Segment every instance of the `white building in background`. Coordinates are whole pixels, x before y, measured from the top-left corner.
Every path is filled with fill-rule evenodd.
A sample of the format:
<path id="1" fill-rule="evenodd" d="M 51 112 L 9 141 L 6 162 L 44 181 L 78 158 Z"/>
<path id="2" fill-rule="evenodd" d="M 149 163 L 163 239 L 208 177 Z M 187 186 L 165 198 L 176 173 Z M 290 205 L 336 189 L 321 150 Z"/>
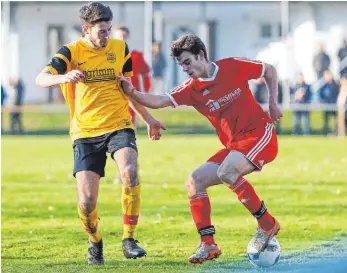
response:
<path id="1" fill-rule="evenodd" d="M 287 9 L 281 9 L 282 2 L 209 2 L 154 2 L 149 5 L 142 2 L 107 2 L 114 12 L 113 25 L 123 24 L 129 27 L 131 32 L 129 43 L 129 47 L 144 51 L 149 62 L 151 58 L 149 52 L 150 46 L 148 37 L 152 32 L 152 26 L 148 17 L 153 15 L 153 38 L 161 41 L 168 64 L 166 71 L 168 89 L 186 78 L 169 56 L 169 47 L 172 40 L 185 33 L 193 32 L 201 36 L 207 43 L 210 56 L 214 59 L 231 56 L 241 56 L 260 59 L 274 64 L 277 68 L 281 78 L 291 80 L 298 72 L 303 72 L 309 82 L 315 81 L 315 76 L 312 65 L 313 57 L 317 52 L 320 43 L 324 43 L 327 51 L 332 60 L 331 69 L 336 77 L 338 73 L 338 62 L 336 54 L 343 38 L 347 38 L 347 2 L 290 2 Z M 49 61 L 54 52 L 62 45 L 80 37 L 78 11 L 83 2 L 10 2 L 2 2 L 1 67 L 2 73 L 1 78 L 5 85 L 9 76 L 18 75 L 22 77 L 27 88 L 25 97 L 26 103 L 42 103 L 48 100 L 48 92 L 36 86 L 34 82 L 35 76 Z M 10 18 L 11 28 L 6 28 Z M 286 34 L 289 29 L 289 33 L 283 37 L 282 33 Z"/>

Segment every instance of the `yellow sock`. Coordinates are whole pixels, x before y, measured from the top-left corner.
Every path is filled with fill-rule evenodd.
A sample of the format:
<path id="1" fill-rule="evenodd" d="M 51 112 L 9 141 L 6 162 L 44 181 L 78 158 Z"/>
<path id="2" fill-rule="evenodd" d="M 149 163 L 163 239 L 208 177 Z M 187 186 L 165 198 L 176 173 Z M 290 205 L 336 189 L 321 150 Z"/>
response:
<path id="1" fill-rule="evenodd" d="M 137 225 L 139 215 L 140 207 L 140 197 L 141 187 L 139 184 L 138 186 L 132 187 L 123 187 L 122 194 L 122 200 L 123 220 L 123 224 L 124 230 L 122 239 L 129 238 L 134 238 L 135 229 Z"/>
<path id="2" fill-rule="evenodd" d="M 80 217 L 82 224 L 91 241 L 96 243 L 100 241 L 101 239 L 101 235 L 97 230 L 98 226 L 98 222 L 97 209 L 95 208 L 92 212 L 87 215 L 86 215 L 81 211 L 79 207 L 78 208 L 78 213 Z"/>

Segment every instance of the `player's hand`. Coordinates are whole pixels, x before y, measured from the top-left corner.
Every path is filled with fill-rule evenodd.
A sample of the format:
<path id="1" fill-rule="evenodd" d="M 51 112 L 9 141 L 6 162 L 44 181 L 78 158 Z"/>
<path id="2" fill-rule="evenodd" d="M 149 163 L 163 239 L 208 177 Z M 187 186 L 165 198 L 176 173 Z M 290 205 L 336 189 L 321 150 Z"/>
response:
<path id="1" fill-rule="evenodd" d="M 130 79 L 125 77 L 122 75 L 118 76 L 117 77 L 117 78 L 120 82 L 120 84 L 124 92 L 129 96 L 131 96 L 131 93 L 135 90 L 136 90 L 134 86 L 132 84 Z"/>
<path id="2" fill-rule="evenodd" d="M 148 133 L 148 137 L 152 140 L 159 140 L 161 136 L 161 130 L 165 130 L 167 129 L 165 125 L 159 121 L 155 119 L 152 119 L 147 125 Z"/>
<path id="3" fill-rule="evenodd" d="M 280 108 L 277 103 L 270 103 L 269 106 L 269 111 L 270 117 L 275 125 L 277 124 L 277 123 L 282 117 L 283 116 L 282 111 Z"/>
<path id="4" fill-rule="evenodd" d="M 64 75 L 63 74 L 62 83 L 77 83 L 81 81 L 84 77 L 84 75 L 82 71 L 78 70 L 72 70 L 70 71 Z"/>

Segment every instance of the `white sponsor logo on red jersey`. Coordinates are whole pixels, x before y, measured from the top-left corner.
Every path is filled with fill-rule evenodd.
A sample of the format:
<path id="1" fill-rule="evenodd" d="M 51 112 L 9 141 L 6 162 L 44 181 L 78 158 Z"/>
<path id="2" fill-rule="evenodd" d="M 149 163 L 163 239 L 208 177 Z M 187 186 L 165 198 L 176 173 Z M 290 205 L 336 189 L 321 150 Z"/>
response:
<path id="1" fill-rule="evenodd" d="M 202 96 L 205 96 L 211 93 L 210 92 L 208 89 L 206 89 L 202 92 Z"/>
<path id="2" fill-rule="evenodd" d="M 240 96 L 242 90 L 239 88 L 233 91 L 228 94 L 224 95 L 223 97 L 219 98 L 215 101 L 213 100 L 209 100 L 206 104 L 207 107 L 209 108 L 210 112 L 216 111 L 218 109 L 232 102 L 237 98 Z"/>

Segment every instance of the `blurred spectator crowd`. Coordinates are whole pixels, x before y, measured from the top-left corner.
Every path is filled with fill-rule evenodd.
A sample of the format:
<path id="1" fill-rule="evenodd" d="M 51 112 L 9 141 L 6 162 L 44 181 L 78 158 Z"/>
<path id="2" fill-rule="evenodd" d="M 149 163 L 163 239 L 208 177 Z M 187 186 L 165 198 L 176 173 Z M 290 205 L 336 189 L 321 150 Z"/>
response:
<path id="1" fill-rule="evenodd" d="M 24 132 L 22 120 L 22 107 L 24 100 L 24 93 L 25 89 L 23 81 L 20 78 L 12 77 L 9 80 L 9 85 L 7 89 L 1 83 L 1 107 L 3 107 L 5 103 L 9 109 L 10 121 L 9 128 L 10 126 L 10 133 L 13 135 L 22 135 Z M 1 113 L 1 132 L 3 132 L 3 113 Z"/>
<path id="2" fill-rule="evenodd" d="M 347 42 L 345 39 L 337 53 L 339 61 L 339 78 L 334 78 L 330 68 L 330 56 L 326 53 L 323 43 L 320 47 L 319 51 L 315 56 L 313 62 L 313 67 L 316 73 L 317 79 L 313 84 L 308 84 L 305 79 L 304 75 L 300 73 L 294 83 L 290 84 L 290 103 L 301 105 L 298 110 L 293 110 L 293 129 L 292 134 L 297 135 L 311 135 L 310 116 L 311 111 L 305 110 L 307 104 L 322 103 L 329 105 L 341 107 L 347 104 Z M 322 130 L 325 135 L 331 134 L 335 134 L 337 129 L 337 110 L 326 109 L 322 111 L 323 126 Z M 265 105 L 268 101 L 268 92 L 263 78 L 259 78 L 252 91 L 257 102 Z M 279 83 L 278 92 L 278 103 L 283 104 L 283 88 Z M 281 125 L 277 124 L 277 131 L 281 133 Z M 345 122 L 347 127 L 347 112 L 345 112 Z M 332 120 L 332 126 L 328 125 Z"/>

